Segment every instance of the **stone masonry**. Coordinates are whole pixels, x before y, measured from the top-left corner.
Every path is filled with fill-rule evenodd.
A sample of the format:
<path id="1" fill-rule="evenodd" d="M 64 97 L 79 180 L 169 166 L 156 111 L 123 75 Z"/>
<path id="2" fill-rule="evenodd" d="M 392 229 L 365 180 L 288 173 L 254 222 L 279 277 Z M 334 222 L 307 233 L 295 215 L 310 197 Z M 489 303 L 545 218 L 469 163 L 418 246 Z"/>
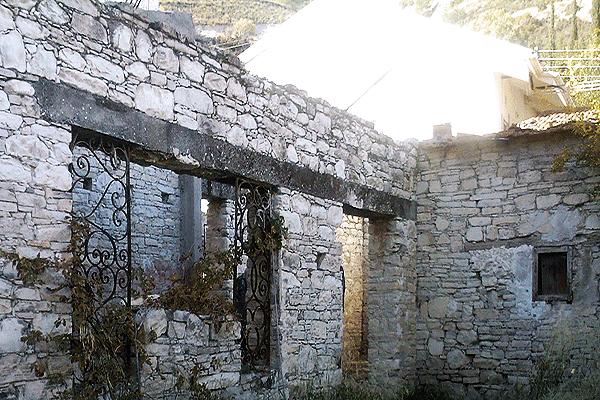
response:
<path id="1" fill-rule="evenodd" d="M 366 293 L 365 289 L 366 277 L 366 269 L 368 257 L 368 219 L 355 216 L 344 215 L 342 224 L 335 234 L 342 245 L 344 289 L 344 312 L 342 368 L 345 373 L 349 373 L 359 377 L 363 375 L 368 366 L 367 359 L 368 343 L 367 339 L 368 331 L 368 321 L 366 309 Z"/>
<path id="2" fill-rule="evenodd" d="M 511 384 L 526 382 L 537 356 L 543 353 L 544 345 L 560 321 L 564 323 L 582 322 L 581 333 L 598 326 L 599 308 L 600 240 L 599 202 L 591 200 L 589 193 L 600 180 L 600 176 L 571 166 L 561 173 L 552 172 L 553 160 L 565 146 L 576 145 L 569 136 L 555 134 L 516 138 L 507 141 L 497 141 L 492 138 L 467 138 L 450 143 L 423 145 L 419 162 L 420 178 L 417 186 L 418 206 L 417 300 L 420 311 L 417 322 L 417 370 L 421 383 L 444 383 L 459 391 L 476 397 L 503 390 Z M 532 301 L 533 249 L 541 246 L 570 246 L 573 251 L 572 284 L 573 302 Z M 580 360 L 585 360 L 591 349 L 582 349 Z"/>
<path id="3" fill-rule="evenodd" d="M 132 229 L 133 268 L 141 268 L 154 276 L 157 283 L 162 285 L 169 280 L 170 275 L 179 272 L 181 254 L 180 243 L 180 220 L 183 216 L 181 210 L 178 175 L 171 171 L 150 166 L 146 167 L 131 162 Z M 84 215 L 91 212 L 91 209 L 97 205 L 107 185 L 108 175 L 94 163 L 94 167 L 88 178 L 91 182 L 92 187 L 86 188 L 83 181 L 78 181 L 73 190 L 73 210 L 78 215 Z M 109 205 L 110 199 L 106 198 L 102 200 L 103 206 L 92 217 L 95 223 L 109 230 L 113 228 L 112 213 L 114 208 Z M 76 147 L 74 156 L 77 157 L 83 150 Z M 85 151 L 90 160 L 94 160 L 89 151 Z"/>
<path id="4" fill-rule="evenodd" d="M 592 329 L 599 319 L 600 237 L 599 205 L 588 193 L 600 180 L 595 172 L 570 166 L 562 173 L 551 172 L 552 160 L 562 147 L 575 144 L 568 132 L 545 132 L 517 137 L 462 138 L 442 143 L 397 143 L 373 130 L 373 126 L 300 91 L 249 75 L 235 58 L 219 52 L 167 22 L 124 6 L 100 4 L 92 0 L 0 0 L 0 250 L 30 258 L 67 259 L 71 213 L 89 205 L 90 194 L 81 186 L 72 191 L 70 142 L 82 130 L 131 145 L 135 261 L 160 276 L 182 252 L 182 232 L 197 232 L 201 217 L 183 218 L 177 214 L 185 202 L 200 200 L 197 192 L 181 191 L 182 174 L 231 185 L 239 177 L 273 189 L 272 213 L 283 217 L 289 232 L 272 265 L 270 363 L 265 370 L 250 372 L 241 365 L 240 321 L 228 320 L 222 325 L 206 317 L 173 310 L 140 310 L 140 320 L 159 337 L 148 348 L 153 363 L 142 372 L 146 391 L 157 393 L 164 389 L 162 376 L 171 381 L 193 364 L 201 365 L 199 379 L 213 389 L 251 400 L 257 392 L 287 394 L 305 385 L 328 386 L 341 382 L 345 333 L 358 332 L 358 322 L 344 319 L 344 304 L 362 303 L 361 332 L 370 382 L 385 387 L 420 384 L 441 384 L 476 398 L 497 394 L 513 383 L 524 382 L 554 329 L 562 321 L 584 321 L 583 331 Z M 23 283 L 14 264 L 0 257 L 0 399 L 47 399 L 61 387 L 49 379 L 52 373 L 69 370 L 68 354 L 22 342 L 20 338 L 34 330 L 70 329 L 70 305 L 50 290 L 60 282 L 58 271 L 47 270 L 37 283 Z M 572 301 L 532 301 L 534 251 L 543 246 L 569 247 L 572 256 L 571 281 Z M 206 250 L 228 249 L 233 237 L 233 198 L 208 194 Z M 352 260 L 362 260 L 362 299 L 344 299 L 344 287 L 353 288 L 353 274 L 344 282 L 344 267 Z M 355 236 L 348 233 L 348 222 L 363 219 L 362 227 L 355 226 Z M 584 361 L 592 352 L 582 345 L 577 351 Z M 194 234 L 185 244 L 196 246 L 198 237 Z M 231 292 L 230 281 L 222 290 Z"/>
<path id="5" fill-rule="evenodd" d="M 103 5 L 91 0 L 52 0 L 30 1 L 0 0 L 0 249 L 27 257 L 64 258 L 70 238 L 69 215 L 86 201 L 81 187 L 71 192 L 72 132 L 81 128 L 128 142 L 136 148 L 132 160 L 134 243 L 138 243 L 136 259 L 143 266 L 164 272 L 164 264 L 176 257 L 175 240 L 178 235 L 176 173 L 222 180 L 243 177 L 278 187 L 273 206 L 276 213 L 284 217 L 290 233 L 273 268 L 272 330 L 270 379 L 256 379 L 284 391 L 302 384 L 331 385 L 341 380 L 342 316 L 342 294 L 341 245 L 335 236 L 346 206 L 355 213 L 367 213 L 400 222 L 414 217 L 414 182 L 417 153 L 414 143 L 397 144 L 375 131 L 371 125 L 291 87 L 282 87 L 247 74 L 236 59 L 218 52 L 163 22 L 158 22 L 123 5 Z M 48 293 L 49 277 L 40 284 L 26 284 L 17 277 L 13 265 L 3 259 L 0 328 L 3 345 L 0 350 L 0 393 L 7 398 L 33 399 L 50 398 L 50 392 L 59 388 L 48 380 L 49 374 L 70 367 L 65 356 L 22 344 L 21 337 L 34 329 L 49 330 L 57 318 L 64 318 L 68 329 L 70 308 Z M 203 317 L 156 310 L 151 319 L 160 336 L 149 349 L 155 362 L 148 370 L 150 382 L 155 373 L 176 376 L 174 366 L 187 357 L 196 358 L 203 366 L 208 359 L 224 360 L 202 370 L 204 381 L 214 388 L 257 386 L 239 368 L 239 327 L 234 323 L 222 333 Z M 401 380 L 414 374 L 414 365 L 409 362 L 413 336 L 390 326 L 376 332 L 373 341 L 388 361 L 373 376 Z M 230 200 L 223 199 L 221 211 L 210 212 L 207 219 L 226 223 L 209 231 L 217 234 L 210 246 L 227 245 Z M 378 255 L 387 268 L 403 269 L 396 252 L 407 250 L 390 242 Z M 399 297 L 394 306 L 408 307 L 414 319 L 414 296 Z M 382 224 L 380 235 L 394 235 L 396 224 Z M 30 365 L 38 361 L 48 364 L 48 369 L 37 375 Z M 384 350 L 383 340 L 407 343 Z M 23 365 L 17 372 L 12 371 L 14 364 Z M 157 168 L 170 168 L 172 175 Z"/>

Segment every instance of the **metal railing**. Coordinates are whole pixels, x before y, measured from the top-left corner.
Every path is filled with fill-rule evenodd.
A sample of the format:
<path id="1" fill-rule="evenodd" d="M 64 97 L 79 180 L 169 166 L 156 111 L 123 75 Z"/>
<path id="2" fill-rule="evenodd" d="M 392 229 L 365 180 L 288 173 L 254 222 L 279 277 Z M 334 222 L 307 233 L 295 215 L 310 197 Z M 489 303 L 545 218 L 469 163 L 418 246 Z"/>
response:
<path id="1" fill-rule="evenodd" d="M 574 92 L 581 92 L 600 91 L 600 48 L 596 49 L 591 48 L 589 49 L 576 49 L 544 50 L 536 49 L 535 52 L 539 62 L 545 71 L 554 72 L 558 73 L 565 81 Z"/>
<path id="2" fill-rule="evenodd" d="M 130 5 L 135 8 L 139 8 L 139 7 L 142 2 L 142 0 L 100 0 L 106 2 L 113 1 Z"/>

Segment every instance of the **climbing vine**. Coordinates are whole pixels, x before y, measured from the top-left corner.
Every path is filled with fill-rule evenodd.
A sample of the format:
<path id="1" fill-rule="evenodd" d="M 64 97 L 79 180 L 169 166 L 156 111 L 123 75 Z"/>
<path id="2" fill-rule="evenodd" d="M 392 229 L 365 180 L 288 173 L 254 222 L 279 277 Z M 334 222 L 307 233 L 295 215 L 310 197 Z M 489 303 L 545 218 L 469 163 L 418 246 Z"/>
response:
<path id="1" fill-rule="evenodd" d="M 570 146 L 565 148 L 555 159 L 553 165 L 553 172 L 562 171 L 570 160 L 574 161 L 576 166 L 583 168 L 589 168 L 600 171 L 600 125 L 597 121 L 579 121 L 575 123 L 573 130 L 574 135 L 581 139 L 580 144 L 574 147 Z M 597 112 L 597 116 L 600 116 L 600 101 L 596 101 L 592 105 Z M 597 197 L 600 197 L 600 185 L 596 185 L 592 194 Z"/>
<path id="2" fill-rule="evenodd" d="M 68 387 L 57 394 L 56 399 L 95 400 L 101 399 L 122 400 L 135 400 L 144 397 L 138 380 L 132 378 L 144 364 L 150 364 L 145 347 L 155 339 L 153 332 L 146 332 L 141 324 L 136 319 L 136 311 L 120 302 L 113 302 L 99 307 L 105 289 L 101 277 L 87 275 L 82 261 L 82 241 L 89 233 L 89 227 L 74 217 L 71 224 L 72 236 L 68 251 L 73 255 L 66 261 L 60 262 L 39 257 L 29 259 L 10 253 L 0 252 L 0 256 L 15 263 L 19 278 L 27 285 L 40 283 L 40 277 L 47 268 L 59 269 L 65 279 L 51 291 L 64 294 L 59 296 L 59 301 L 72 304 L 72 332 L 48 335 L 34 329 L 20 339 L 31 347 L 41 346 L 70 354 L 70 359 L 73 369 L 62 373 L 52 373 L 44 361 L 39 359 L 31 366 L 37 376 L 47 376 L 52 383 L 61 383 Z M 152 296 L 153 280 L 140 269 L 133 272 L 138 285 L 133 296 L 141 299 L 142 307 L 161 307 L 173 310 L 186 310 L 199 315 L 211 315 L 216 321 L 233 314 L 233 302 L 224 289 L 226 281 L 232 279 L 242 256 L 232 249 L 227 251 L 209 254 L 194 264 L 189 275 L 173 277 L 172 286 L 159 296 Z M 280 216 L 269 221 L 270 230 L 259 235 L 250 234 L 244 245 L 245 254 L 276 251 L 281 249 L 284 236 L 288 233 Z M 210 390 L 198 383 L 198 365 L 187 376 L 178 378 L 174 390 L 185 388 L 193 399 L 211 399 Z M 59 318 L 54 323 L 55 327 L 68 327 L 70 322 L 63 318 Z M 70 377 L 74 377 L 72 386 L 67 382 Z"/>

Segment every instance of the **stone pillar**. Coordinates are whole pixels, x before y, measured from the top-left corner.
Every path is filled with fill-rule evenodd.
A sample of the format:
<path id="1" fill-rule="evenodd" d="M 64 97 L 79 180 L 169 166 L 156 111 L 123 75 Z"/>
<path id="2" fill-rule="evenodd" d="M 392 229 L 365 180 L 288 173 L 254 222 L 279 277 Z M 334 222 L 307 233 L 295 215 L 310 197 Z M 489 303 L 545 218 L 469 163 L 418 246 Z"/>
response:
<path id="1" fill-rule="evenodd" d="M 66 284 L 60 269 L 49 268 L 37 277 L 38 281 L 24 281 L 18 272 L 16 263 L 10 260 L 17 256 L 27 258 L 60 259 L 69 257 L 68 247 L 71 237 L 69 218 L 72 211 L 71 176 L 68 167 L 72 157 L 69 145 L 71 138 L 70 128 L 44 122 L 38 108 L 34 89 L 28 81 L 8 78 L 16 72 L 6 70 L 1 71 L 0 97 L 4 103 L 0 118 L 2 129 L 0 140 L 0 368 L 0 399 L 32 399 L 53 398 L 53 391 L 66 389 L 66 385 L 48 380 L 49 375 L 64 376 L 70 381 L 70 358 L 56 346 L 46 346 L 42 343 L 30 344 L 23 341 L 22 337 L 37 330 L 44 334 L 63 334 L 71 331 L 71 305 L 62 298 L 65 292 L 55 290 Z M 43 377 L 36 373 L 35 365 L 45 367 Z M 11 48 L 22 45 L 21 39 L 11 41 Z M 11 38 L 21 38 L 16 31 L 11 31 Z M 54 326 L 57 320 L 65 321 L 64 325 Z M 7 24 L 11 24 L 10 11 Z"/>
<path id="2" fill-rule="evenodd" d="M 336 230 L 342 223 L 343 212 L 341 204 L 281 188 L 273 203 L 275 213 L 284 218 L 288 234 L 273 273 L 272 352 L 272 365 L 278 369 L 284 381 L 292 387 L 306 385 L 321 387 L 335 385 L 341 381 L 342 315 L 342 248 L 335 235 Z"/>
<path id="3" fill-rule="evenodd" d="M 204 218 L 201 210 L 202 188 L 202 180 L 196 177 L 187 175 L 180 175 L 179 179 L 181 214 L 181 228 L 180 232 L 181 250 L 181 254 L 184 259 L 182 265 L 185 274 L 189 273 L 190 268 L 202 257 L 203 253 Z"/>
<path id="4" fill-rule="evenodd" d="M 233 200 L 217 199 L 212 199 L 209 203 L 206 219 L 206 253 L 210 252 L 227 251 L 233 245 L 234 235 L 234 226 L 235 208 Z"/>
<path id="5" fill-rule="evenodd" d="M 390 220 L 370 220 L 369 233 L 369 256 L 366 281 L 367 290 L 368 340 L 369 380 L 378 384 L 385 384 L 391 387 L 399 385 L 412 385 L 415 379 L 416 337 L 416 229 L 414 221 L 408 221 L 397 218 Z"/>

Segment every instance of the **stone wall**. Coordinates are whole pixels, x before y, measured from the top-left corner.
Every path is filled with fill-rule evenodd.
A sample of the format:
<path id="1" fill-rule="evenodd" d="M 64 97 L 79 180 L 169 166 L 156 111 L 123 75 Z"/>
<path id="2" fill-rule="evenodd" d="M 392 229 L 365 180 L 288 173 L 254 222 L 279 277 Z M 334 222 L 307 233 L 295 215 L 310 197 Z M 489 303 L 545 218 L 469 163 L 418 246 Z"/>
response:
<path id="1" fill-rule="evenodd" d="M 180 396 L 185 394 L 186 384 L 178 386 L 178 381 L 188 382 L 193 373 L 199 383 L 205 384 L 208 389 L 223 391 L 229 388 L 234 388 L 240 384 L 241 357 L 239 345 L 240 335 L 240 323 L 232 320 L 217 322 L 206 316 L 199 316 L 183 311 L 166 311 L 162 309 L 151 309 L 138 312 L 139 318 L 147 332 L 153 332 L 158 339 L 146 347 L 149 365 L 144 365 L 140 375 L 144 394 L 150 398 L 175 398 L 178 392 Z"/>
<path id="2" fill-rule="evenodd" d="M 2 30 L 6 32 L 0 40 L 0 46 L 5 46 L 0 60 L 6 68 L 57 81 L 95 94 L 161 119 L 166 120 L 291 163 L 410 198 L 414 182 L 413 170 L 416 163 L 416 150 L 413 144 L 396 144 L 390 139 L 377 133 L 371 125 L 289 87 L 284 88 L 249 75 L 239 67 L 239 60 L 216 52 L 200 42 L 190 42 L 165 26 L 158 30 L 140 15 L 134 15 L 128 8 L 97 4 L 90 0 L 72 1 L 45 0 L 39 5 L 27 2 L 17 7 L 7 5 L 4 1 Z"/>
<path id="3" fill-rule="evenodd" d="M 336 239 L 336 228 L 342 224 L 343 211 L 340 204 L 287 190 L 282 188 L 274 199 L 274 212 L 283 217 L 289 232 L 275 270 L 274 283 L 277 298 L 274 304 L 280 305 L 274 311 L 274 335 L 281 338 L 277 359 L 280 364 L 281 378 L 287 383 L 298 386 L 305 385 L 329 386 L 341 382 L 342 312 L 342 276 L 341 245 Z"/>
<path id="4" fill-rule="evenodd" d="M 600 204 L 587 194 L 600 180 L 600 176 L 594 176 L 587 170 L 569 165 L 565 171 L 557 173 L 551 171 L 554 157 L 566 146 L 575 146 L 574 140 L 565 135 L 543 135 L 497 142 L 491 138 L 467 139 L 447 144 L 423 145 L 419 163 L 420 175 L 417 187 L 418 205 L 418 283 L 417 298 L 419 306 L 417 370 L 421 384 L 443 382 L 460 391 L 468 391 L 473 397 L 504 389 L 511 384 L 526 382 L 536 358 L 543 352 L 544 346 L 559 321 L 583 323 L 581 333 L 598 323 L 599 312 L 598 281 L 600 272 L 599 219 Z M 532 300 L 533 251 L 535 247 L 569 245 L 573 252 L 572 281 L 573 301 L 549 303 Z M 591 350 L 582 348 L 578 360 L 584 360 Z"/>
<path id="5" fill-rule="evenodd" d="M 132 268 L 142 268 L 148 274 L 154 277 L 157 284 L 163 286 L 172 274 L 181 272 L 181 243 L 180 233 L 182 214 L 178 175 L 171 171 L 150 166 L 146 167 L 130 162 L 131 200 L 132 262 Z M 108 174 L 89 151 L 77 146 L 74 150 L 74 160 L 83 157 L 91 163 L 91 171 L 87 177 L 91 183 L 91 187 L 86 187 L 83 180 L 78 180 L 73 189 L 73 212 L 77 215 L 88 215 L 100 201 L 101 205 L 89 218 L 93 223 L 114 234 L 124 234 L 125 226 L 116 227 L 112 219 L 115 208 L 111 203 L 110 195 L 116 190 L 120 193 L 116 183 L 112 183 Z M 109 186 L 108 196 L 102 196 Z M 110 162 L 107 158 L 104 162 Z"/>
<path id="6" fill-rule="evenodd" d="M 180 200 L 179 181 L 178 175 L 171 171 L 150 166 L 146 167 L 133 163 L 131 167 L 132 224 L 132 234 L 133 266 L 142 268 L 147 272 L 157 277 L 161 277 L 161 281 L 167 281 L 172 273 L 181 273 L 181 263 L 180 259 L 183 255 L 181 249 L 181 220 L 183 216 Z"/>
<path id="7" fill-rule="evenodd" d="M 69 218 L 72 205 L 71 195 L 67 192 L 71 185 L 71 175 L 67 169 L 71 159 L 69 144 L 71 138 L 70 127 L 43 122 L 35 100 L 33 87 L 21 77 L 17 80 L 17 70 L 23 70 L 14 58 L 24 54 L 10 47 L 20 43 L 14 30 L 0 35 L 3 64 L 0 74 L 0 243 L 2 251 L 32 258 L 38 256 L 49 259 L 63 259 L 70 239 Z M 49 398 L 61 385 L 50 385 L 47 374 L 41 372 L 45 367 L 59 373 L 69 370 L 68 356 L 39 345 L 26 345 L 20 338 L 36 329 L 44 333 L 61 333 L 70 329 L 70 306 L 60 301 L 61 292 L 51 292 L 62 283 L 61 275 L 56 270 L 48 270 L 41 278 L 41 283 L 26 284 L 18 276 L 15 264 L 0 256 L 0 397 L 8 399 L 30 399 Z M 2 30 L 6 30 L 6 24 L 14 26 L 15 22 L 6 19 L 6 12 L 2 11 Z M 61 318 L 66 324 L 55 329 L 53 323 Z"/>
<path id="8" fill-rule="evenodd" d="M 60 98 L 53 106 L 61 111 L 94 94 L 93 103 L 124 114 L 153 118 L 148 126 L 127 126 L 125 122 L 104 118 L 102 127 L 112 123 L 113 130 L 82 126 L 108 135 L 124 129 L 128 140 L 140 146 L 141 161 L 163 165 L 166 158 L 179 173 L 195 169 L 200 163 L 189 156 L 189 147 L 216 138 L 249 154 L 259 154 L 290 166 L 308 176 L 314 171 L 328 183 L 331 197 L 342 190 L 345 183 L 379 191 L 397 201 L 414 199 L 415 144 L 398 144 L 374 131 L 372 126 L 292 88 L 278 86 L 245 73 L 234 58 L 219 54 L 200 42 L 192 42 L 162 22 L 154 22 L 124 6 L 101 5 L 89 0 L 0 1 L 0 248 L 24 256 L 63 257 L 70 238 L 68 218 L 73 209 L 69 165 L 73 158 L 69 148 L 72 126 L 50 123 L 59 119 L 45 101 L 51 95 L 44 85 L 77 88 L 80 99 Z M 278 383 L 330 385 L 341 380 L 342 298 L 341 246 L 334 233 L 342 221 L 342 203 L 279 188 L 274 207 L 285 219 L 291 231 L 281 255 L 274 266 L 272 362 Z M 412 377 L 410 321 L 414 312 L 413 266 L 410 262 L 412 233 L 406 233 L 410 222 L 390 218 L 374 232 L 379 239 L 373 271 L 383 270 L 390 280 L 376 273 L 368 294 L 375 297 L 373 313 L 377 329 L 370 333 L 379 377 Z M 15 276 L 14 267 L 4 262 L 0 283 L 7 288 L 1 295 L 0 333 L 10 351 L 0 351 L 0 369 L 5 370 L 16 364 L 52 356 L 43 349 L 29 349 L 20 344 L 20 336 L 34 327 L 48 328 L 61 315 L 69 322 L 69 306 L 58 302 L 47 291 L 51 278 L 38 285 L 26 285 Z M 149 250 L 141 263 L 156 263 L 159 250 L 174 248 L 176 220 L 169 205 L 162 210 L 163 221 L 143 209 L 159 200 L 155 195 L 134 187 L 134 213 L 146 218 L 135 225 L 142 248 L 136 249 L 140 255 Z M 24 369 L 17 374 L 4 374 L 0 386 L 5 394 L 35 399 L 50 388 L 47 374 L 36 376 L 34 371 Z M 160 353 L 168 370 L 168 362 L 187 342 L 175 331 L 191 323 L 174 314 L 156 347 L 157 370 L 161 369 Z M 164 140 L 170 147 L 168 154 L 144 153 L 144 146 L 158 126 L 166 127 L 161 134 L 172 134 L 181 126 L 197 131 L 197 136 L 179 142 Z M 138 180 L 171 190 L 175 188 L 173 176 L 144 168 Z M 99 121 L 88 109 L 76 109 L 79 121 Z M 235 354 L 228 350 L 232 337 L 225 337 L 223 352 L 231 354 L 231 373 L 235 374 Z M 363 209 L 362 199 L 347 190 L 349 206 Z M 155 233 L 142 232 L 144 228 L 161 230 L 166 239 L 155 242 Z M 227 169 L 221 172 L 220 177 L 240 176 Z M 393 288 L 402 290 L 383 302 Z M 386 289 L 378 298 L 379 283 Z M 175 190 L 169 200 L 176 202 Z M 222 234 L 220 244 L 229 240 Z M 266 168 L 263 174 L 276 173 Z M 204 154 L 207 159 L 218 155 Z"/>
<path id="9" fill-rule="evenodd" d="M 417 283 L 416 261 L 416 222 L 399 218 L 391 219 L 376 219 L 370 218 L 368 232 L 369 242 L 366 284 L 368 330 L 368 342 L 369 380 L 373 383 L 391 388 L 403 386 L 411 386 L 415 380 L 416 343 L 415 339 L 416 317 L 417 312 L 415 295 Z"/>
<path id="10" fill-rule="evenodd" d="M 161 164 L 166 157 L 174 160 L 170 165 L 181 173 L 199 164 L 187 155 L 192 144 L 214 137 L 234 146 L 296 167 L 322 174 L 336 194 L 344 181 L 404 199 L 412 199 L 417 150 L 413 144 L 398 144 L 374 131 L 372 126 L 292 88 L 278 86 L 245 73 L 237 60 L 211 50 L 207 45 L 189 40 L 163 22 L 155 23 L 123 6 L 102 5 L 90 0 L 52 0 L 30 1 L 0 0 L 0 225 L 1 250 L 32 257 L 39 253 L 43 258 L 62 257 L 70 240 L 69 217 L 73 210 L 72 179 L 68 167 L 73 158 L 70 150 L 71 126 L 53 124 L 56 115 L 47 106 L 43 83 L 71 87 L 96 96 L 94 102 L 127 115 L 143 115 L 153 121 L 169 122 L 167 133 L 180 126 L 197 131 L 198 136 L 173 143 L 167 154 L 138 153 L 142 162 Z M 278 382 L 286 385 L 305 383 L 324 385 L 340 381 L 342 305 L 341 247 L 334 234 L 342 219 L 342 204 L 281 188 L 276 207 L 290 225 L 290 235 L 274 270 L 272 364 Z M 39 376 L 24 367 L 28 361 L 53 357 L 43 349 L 28 349 L 20 342 L 21 336 L 37 326 L 49 330 L 50 322 L 63 315 L 68 323 L 70 309 L 48 293 L 49 277 L 43 284 L 28 287 L 15 276 L 14 267 L 5 263 L 2 274 L 2 337 L 8 344 L 0 353 L 0 368 L 5 370 L 18 362 L 24 369 L 18 374 L 4 374 L 0 386 L 3 394 L 39 399 L 49 387 L 46 374 Z M 132 171 L 133 189 L 133 237 L 140 263 L 147 267 L 161 268 L 160 262 L 170 263 L 177 251 L 176 175 L 149 167 L 134 167 Z M 189 315 L 186 320 L 180 313 L 167 318 L 167 330 L 152 349 L 157 361 L 153 371 L 170 368 L 169 361 L 181 349 L 201 358 L 212 352 L 210 339 L 206 350 L 191 348 L 179 331 L 192 329 Z M 145 148 L 146 126 L 129 126 L 123 121 L 103 121 L 121 128 L 117 136 Z M 220 351 L 230 357 L 231 373 L 236 374 L 237 352 L 229 347 L 231 336 Z M 227 228 L 217 228 L 217 247 L 227 242 Z M 96 121 L 97 115 L 86 115 L 82 109 L 75 115 L 83 121 Z M 352 206 L 362 208 L 361 198 L 349 196 Z M 71 99 L 62 98 L 56 106 L 72 104 Z M 158 191 L 170 194 L 165 204 Z M 240 386 L 255 384 L 240 377 Z M 98 128 L 101 133 L 114 135 L 114 131 Z M 207 369 L 209 375 L 220 372 Z"/>
<path id="11" fill-rule="evenodd" d="M 368 337 L 368 320 L 366 311 L 366 294 L 365 288 L 366 268 L 368 260 L 368 219 L 355 216 L 344 215 L 342 224 L 336 231 L 337 238 L 342 245 L 342 255 L 344 287 L 343 310 L 343 342 L 342 367 L 344 374 L 348 373 L 359 377 L 364 376 L 367 370 Z"/>

